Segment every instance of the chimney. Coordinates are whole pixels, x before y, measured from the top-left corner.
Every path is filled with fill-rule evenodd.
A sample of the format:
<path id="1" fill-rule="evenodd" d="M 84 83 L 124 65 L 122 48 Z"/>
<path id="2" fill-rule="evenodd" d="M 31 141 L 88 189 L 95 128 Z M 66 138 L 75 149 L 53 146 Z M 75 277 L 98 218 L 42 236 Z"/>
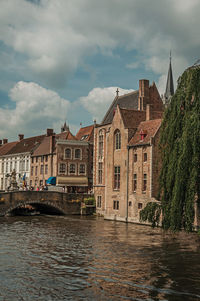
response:
<path id="1" fill-rule="evenodd" d="M 47 128 L 46 133 L 47 138 L 48 136 L 52 136 L 53 134 L 53 129 L 48 129 Z"/>
<path id="2" fill-rule="evenodd" d="M 55 147 L 55 134 L 52 134 L 50 140 L 50 152 L 52 155 Z"/>
<path id="3" fill-rule="evenodd" d="M 142 80 L 139 80 L 139 91 L 138 106 L 138 110 L 144 110 L 146 109 L 146 105 L 149 101 L 149 80 L 144 79 L 140 79 Z"/>
<path id="4" fill-rule="evenodd" d="M 0 140 L 0 147 L 2 144 L 2 140 Z"/>
<path id="5" fill-rule="evenodd" d="M 148 104 L 146 106 L 146 121 L 148 121 L 152 119 L 151 116 L 152 118 L 151 113 L 152 113 L 151 106 L 152 105 Z"/>
<path id="6" fill-rule="evenodd" d="M 24 139 L 24 134 L 18 134 L 19 140 L 20 141 Z"/>
<path id="7" fill-rule="evenodd" d="M 4 139 L 3 140 L 3 145 L 8 143 L 8 139 L 6 138 Z"/>

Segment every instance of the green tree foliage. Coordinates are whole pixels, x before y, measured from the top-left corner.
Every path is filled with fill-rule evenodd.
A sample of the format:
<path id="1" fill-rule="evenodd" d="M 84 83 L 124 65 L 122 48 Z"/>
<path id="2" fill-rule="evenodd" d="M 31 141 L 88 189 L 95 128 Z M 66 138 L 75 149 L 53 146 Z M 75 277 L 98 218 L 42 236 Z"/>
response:
<path id="1" fill-rule="evenodd" d="M 183 228 L 187 231 L 192 231 L 194 218 L 194 200 L 200 201 L 200 66 L 196 66 L 187 69 L 179 79 L 176 92 L 171 101 L 171 104 L 165 112 L 161 128 L 160 147 L 161 151 L 162 165 L 160 176 L 160 185 L 159 200 L 161 201 L 162 221 L 162 228 L 176 231 Z M 153 207 L 153 203 L 150 203 L 149 208 L 143 209 L 150 212 L 150 217 L 154 217 L 150 220 L 147 213 L 141 212 L 140 219 L 150 221 L 154 226 L 158 211 L 157 207 Z M 152 212 L 154 209 L 154 215 Z"/>

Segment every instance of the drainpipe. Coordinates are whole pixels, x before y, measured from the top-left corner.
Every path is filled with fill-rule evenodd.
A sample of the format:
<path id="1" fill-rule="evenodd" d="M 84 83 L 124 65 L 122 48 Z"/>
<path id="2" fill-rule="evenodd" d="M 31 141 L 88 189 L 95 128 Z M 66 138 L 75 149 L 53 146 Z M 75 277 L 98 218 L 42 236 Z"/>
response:
<path id="1" fill-rule="evenodd" d="M 129 193 L 128 195 L 129 187 L 129 153 L 130 147 L 131 146 L 127 145 L 127 152 L 128 150 L 127 155 L 127 174 L 126 185 L 127 183 L 126 188 L 126 222 L 128 222 L 128 207 L 129 203 L 128 205 L 129 197 Z"/>

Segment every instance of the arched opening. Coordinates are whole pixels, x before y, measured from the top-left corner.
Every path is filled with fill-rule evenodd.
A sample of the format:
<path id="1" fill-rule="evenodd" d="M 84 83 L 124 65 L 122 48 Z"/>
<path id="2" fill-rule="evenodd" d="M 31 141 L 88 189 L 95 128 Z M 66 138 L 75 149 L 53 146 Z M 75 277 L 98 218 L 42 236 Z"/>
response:
<path id="1" fill-rule="evenodd" d="M 10 216 L 26 216 L 43 215 L 64 215 L 64 212 L 60 209 L 51 205 L 43 203 L 36 202 L 32 202 L 32 203 L 25 204 L 21 204 L 14 208 L 9 211 L 8 214 Z"/>

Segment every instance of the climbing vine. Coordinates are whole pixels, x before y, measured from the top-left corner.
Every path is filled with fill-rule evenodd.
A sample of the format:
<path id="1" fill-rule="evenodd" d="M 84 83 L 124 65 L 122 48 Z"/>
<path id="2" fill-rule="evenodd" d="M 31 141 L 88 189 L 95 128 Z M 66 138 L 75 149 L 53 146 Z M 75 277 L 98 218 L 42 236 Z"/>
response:
<path id="1" fill-rule="evenodd" d="M 158 198 L 160 201 L 161 210 L 158 212 L 158 208 L 152 203 L 141 211 L 140 216 L 141 220 L 151 222 L 153 226 L 158 223 L 154 221 L 158 219 L 158 213 L 162 212 L 162 227 L 165 229 L 170 229 L 174 231 L 184 229 L 192 232 L 194 219 L 194 200 L 200 201 L 200 66 L 196 66 L 187 69 L 178 80 L 178 86 L 175 95 L 172 97 L 170 106 L 166 109 L 161 127 L 160 146 L 162 165 L 159 182 L 159 194 Z"/>

